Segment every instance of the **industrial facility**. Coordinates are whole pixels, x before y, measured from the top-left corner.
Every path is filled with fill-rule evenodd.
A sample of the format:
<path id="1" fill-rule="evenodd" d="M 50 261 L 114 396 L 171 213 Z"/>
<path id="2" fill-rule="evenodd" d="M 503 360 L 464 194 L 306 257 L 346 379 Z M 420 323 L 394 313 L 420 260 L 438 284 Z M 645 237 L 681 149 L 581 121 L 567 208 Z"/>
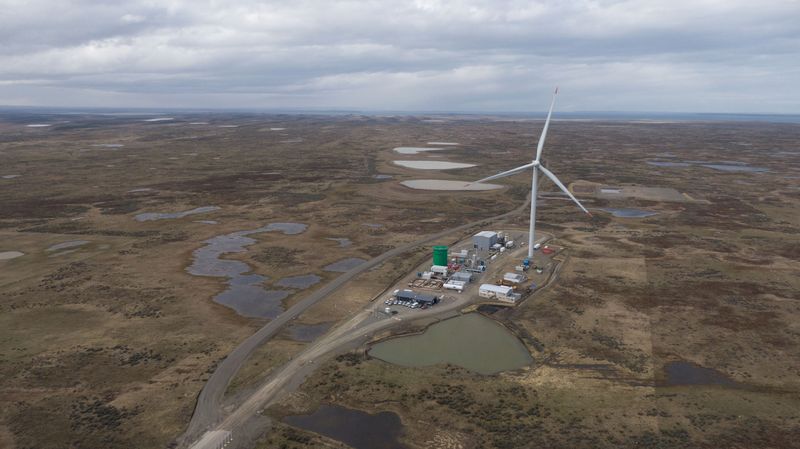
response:
<path id="1" fill-rule="evenodd" d="M 432 246 L 432 265 L 418 272 L 407 284 L 408 288 L 395 290 L 385 302 L 387 314 L 399 313 L 397 309 L 390 306 L 400 306 L 412 309 L 425 309 L 434 306 L 448 295 L 471 295 L 488 300 L 516 304 L 537 287 L 529 278 L 529 273 L 541 273 L 541 268 L 534 265 L 531 258 L 525 258 L 520 264 L 518 260 L 503 257 L 506 253 L 515 248 L 515 241 L 524 241 L 524 234 L 517 235 L 515 240 L 508 232 L 483 230 L 473 235 L 468 243 L 458 245 L 454 248 L 442 245 Z M 534 250 L 538 252 L 541 246 L 537 244 Z"/>

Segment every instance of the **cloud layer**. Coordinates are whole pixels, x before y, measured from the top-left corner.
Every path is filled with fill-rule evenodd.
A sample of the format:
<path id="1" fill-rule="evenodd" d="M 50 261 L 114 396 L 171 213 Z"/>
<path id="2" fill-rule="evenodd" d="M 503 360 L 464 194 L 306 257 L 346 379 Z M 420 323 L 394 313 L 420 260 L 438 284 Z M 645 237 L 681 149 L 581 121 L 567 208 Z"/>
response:
<path id="1" fill-rule="evenodd" d="M 62 1 L 0 1 L 0 104 L 64 106 L 278 108 L 355 108 L 375 110 L 506 111 L 542 110 L 553 85 L 562 86 L 561 110 L 607 110 L 800 113 L 800 1 L 681 0 L 469 1 L 281 1 L 269 2 L 180 0 L 103 2 L 84 0 Z"/>

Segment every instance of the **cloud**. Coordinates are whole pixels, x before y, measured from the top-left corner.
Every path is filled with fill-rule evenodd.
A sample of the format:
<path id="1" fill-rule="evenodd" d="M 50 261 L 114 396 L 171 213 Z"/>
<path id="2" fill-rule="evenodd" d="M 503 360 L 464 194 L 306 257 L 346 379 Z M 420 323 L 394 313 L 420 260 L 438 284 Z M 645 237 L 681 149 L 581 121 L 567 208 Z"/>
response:
<path id="1" fill-rule="evenodd" d="M 552 85 L 561 84 L 566 107 L 577 110 L 776 112 L 800 113 L 800 32 L 800 5 L 797 1 L 627 0 L 523 1 L 339 1 L 305 0 L 286 2 L 151 0 L 104 2 L 87 0 L 57 1 L 0 1 L 0 83 L 0 104 L 18 103 L 61 106 L 296 107 L 429 110 L 514 111 L 542 109 Z"/>

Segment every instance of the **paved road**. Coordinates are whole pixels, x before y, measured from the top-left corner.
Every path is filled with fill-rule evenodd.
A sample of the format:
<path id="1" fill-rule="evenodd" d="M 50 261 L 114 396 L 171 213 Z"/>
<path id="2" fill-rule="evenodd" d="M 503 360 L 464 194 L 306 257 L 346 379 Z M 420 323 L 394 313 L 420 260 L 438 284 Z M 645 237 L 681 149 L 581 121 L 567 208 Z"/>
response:
<path id="1" fill-rule="evenodd" d="M 285 324 L 337 290 L 356 276 L 382 263 L 391 258 L 451 234 L 508 217 L 526 209 L 530 203 L 530 194 L 526 202 L 514 210 L 497 216 L 468 223 L 433 234 L 411 243 L 390 250 L 346 272 L 295 304 L 279 316 L 265 325 L 235 348 L 218 366 L 205 385 L 198 398 L 193 416 L 182 440 L 186 442 L 194 441 L 206 431 L 211 429 L 219 421 L 223 397 L 228 386 L 238 371 L 250 355 L 261 345 L 277 333 Z"/>

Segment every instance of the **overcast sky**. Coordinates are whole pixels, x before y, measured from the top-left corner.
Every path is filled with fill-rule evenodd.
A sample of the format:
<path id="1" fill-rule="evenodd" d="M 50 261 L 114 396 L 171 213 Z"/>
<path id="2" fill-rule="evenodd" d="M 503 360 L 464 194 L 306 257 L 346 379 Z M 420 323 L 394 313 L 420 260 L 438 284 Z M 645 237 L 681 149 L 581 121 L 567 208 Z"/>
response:
<path id="1" fill-rule="evenodd" d="M 278 108 L 326 108 L 374 110 L 505 111 L 544 111 L 553 86 L 560 85 L 559 111 L 642 111 L 800 113 L 800 0 L 468 1 L 282 1 L 122 0 L 111 2 L 71 0 L 0 0 L 0 104 L 47 106 Z"/>

